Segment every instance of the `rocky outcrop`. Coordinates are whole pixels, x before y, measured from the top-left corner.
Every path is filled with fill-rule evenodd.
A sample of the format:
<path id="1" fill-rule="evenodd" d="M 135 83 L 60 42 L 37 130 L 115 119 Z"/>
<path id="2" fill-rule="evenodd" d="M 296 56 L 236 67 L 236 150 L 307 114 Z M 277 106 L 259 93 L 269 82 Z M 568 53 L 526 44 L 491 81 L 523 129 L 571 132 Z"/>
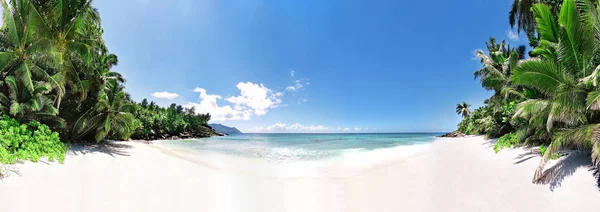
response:
<path id="1" fill-rule="evenodd" d="M 221 133 L 226 135 L 243 134 L 243 133 L 236 128 L 234 127 L 229 127 L 224 125 L 218 124 L 210 124 L 208 125 L 216 131 L 216 132 Z"/>
<path id="2" fill-rule="evenodd" d="M 195 137 L 205 137 L 220 136 L 224 136 L 224 134 L 216 131 L 210 126 L 208 125 L 204 125 L 206 126 L 202 126 L 202 130 L 198 132 L 193 135 Z"/>
<path id="3" fill-rule="evenodd" d="M 438 137 L 447 137 L 451 138 L 462 137 L 466 136 L 465 134 L 457 131 L 453 131 L 455 132 L 448 133 L 440 136 Z"/>
<path id="4" fill-rule="evenodd" d="M 224 134 L 218 132 L 208 125 L 205 125 L 200 127 L 200 128 L 193 132 L 187 132 L 180 134 L 176 135 L 168 134 L 158 134 L 156 133 L 152 130 L 150 131 L 149 140 L 176 140 L 180 139 L 201 138 L 217 136 L 224 136 Z"/>

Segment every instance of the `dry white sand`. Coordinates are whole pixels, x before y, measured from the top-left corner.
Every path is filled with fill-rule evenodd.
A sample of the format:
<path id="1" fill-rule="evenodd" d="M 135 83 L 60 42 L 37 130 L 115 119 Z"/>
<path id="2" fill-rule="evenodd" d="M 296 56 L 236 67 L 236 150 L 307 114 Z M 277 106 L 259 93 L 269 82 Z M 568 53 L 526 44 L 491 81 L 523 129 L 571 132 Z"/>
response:
<path id="1" fill-rule="evenodd" d="M 589 155 L 573 154 L 559 164 L 564 166 L 563 173 L 550 185 L 531 185 L 531 178 L 539 160 L 537 154 L 521 149 L 504 150 L 495 155 L 490 143 L 479 137 L 454 139 L 440 139 L 419 153 L 408 158 L 401 156 L 402 152 L 373 164 L 353 175 L 330 177 L 308 177 L 276 175 L 277 169 L 286 166 L 281 164 L 264 172 L 260 170 L 236 170 L 236 166 L 227 166 L 228 160 L 206 161 L 186 157 L 181 152 L 169 150 L 159 145 L 119 142 L 112 147 L 76 148 L 69 152 L 65 165 L 50 163 L 26 163 L 17 166 L 22 176 L 13 175 L 0 182 L 0 211 L 103 211 L 295 211 L 475 211 L 600 211 L 600 191 L 590 169 Z M 338 164 L 330 163 L 331 168 L 352 164 L 347 162 Z M 302 169 L 311 169 L 310 165 Z"/>

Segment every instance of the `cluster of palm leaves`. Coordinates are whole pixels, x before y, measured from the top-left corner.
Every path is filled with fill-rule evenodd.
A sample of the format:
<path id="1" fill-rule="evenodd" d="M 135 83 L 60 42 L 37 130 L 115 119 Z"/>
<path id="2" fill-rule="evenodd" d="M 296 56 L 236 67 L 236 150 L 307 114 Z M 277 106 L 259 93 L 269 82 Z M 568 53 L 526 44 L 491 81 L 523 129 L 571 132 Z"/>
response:
<path id="1" fill-rule="evenodd" d="M 514 129 L 513 121 L 512 117 L 517 103 L 523 100 L 530 93 L 525 87 L 513 85 L 510 78 L 519 62 L 525 58 L 525 47 L 521 46 L 514 48 L 510 47 L 505 41 L 497 42 L 495 38 L 491 38 L 486 44 L 487 48 L 487 53 L 482 50 L 477 50 L 476 55 L 481 61 L 484 67 L 474 73 L 475 78 L 478 78 L 485 89 L 495 92 L 490 98 L 485 101 L 486 105 L 477 109 L 472 112 L 468 109 L 470 105 L 466 103 L 458 104 L 456 110 L 457 113 L 462 115 L 464 119 L 459 125 L 459 131 L 468 134 L 485 134 L 489 137 L 497 137 L 507 133 Z"/>
<path id="2" fill-rule="evenodd" d="M 520 49 L 503 48 L 503 42 L 496 48 L 489 48 L 497 45 L 488 45 L 489 54 L 476 53 L 482 60 L 483 68 L 474 74 L 480 78 L 483 87 L 494 91 L 494 95 L 486 102 L 486 106 L 476 110 L 459 124 L 459 130 L 465 130 L 469 124 L 491 119 L 495 119 L 494 114 L 502 108 L 509 108 L 506 112 L 508 116 L 496 127 L 510 129 L 497 131 L 494 136 L 510 135 L 511 143 L 517 143 L 534 145 L 543 144 L 549 145 L 534 176 L 534 183 L 546 183 L 554 177 L 552 172 L 545 171 L 545 165 L 551 156 L 562 150 L 571 150 L 590 151 L 592 161 L 596 168 L 600 168 L 600 88 L 599 84 L 600 58 L 600 1 L 580 0 L 553 1 L 554 4 L 532 3 L 530 8 L 535 20 L 534 24 L 539 44 L 530 52 L 531 58 L 525 60 Z M 474 117 L 478 110 L 493 111 L 488 115 Z M 510 111 L 511 104 L 517 107 Z M 485 128 L 482 133 L 487 133 Z"/>
<path id="3" fill-rule="evenodd" d="M 536 18 L 532 10 L 531 11 L 532 6 L 539 3 L 543 3 L 548 5 L 552 7 L 554 13 L 558 13 L 563 0 L 514 0 L 512 4 L 511 9 L 509 13 L 509 21 L 511 28 L 516 28 L 519 34 L 522 30 L 530 40 L 530 45 L 536 47 L 539 41 L 536 35 Z"/>
<path id="4" fill-rule="evenodd" d="M 184 111 L 183 107 L 174 105 L 167 109 L 161 108 L 152 103 L 150 107 L 145 99 L 142 105 L 133 103 L 124 88 L 125 80 L 122 75 L 110 70 L 119 63 L 117 56 L 109 53 L 103 39 L 103 31 L 98 12 L 92 5 L 92 0 L 10 0 L 1 2 L 3 10 L 3 22 L 0 31 L 0 111 L 13 117 L 23 123 L 36 120 L 48 125 L 54 130 L 60 132 L 61 140 L 77 142 L 99 141 L 105 138 L 127 139 L 133 136 L 140 138 L 156 138 L 160 135 L 172 135 L 186 133 L 197 133 L 211 119 L 209 114 L 197 114 L 191 109 Z"/>
<path id="5" fill-rule="evenodd" d="M 98 12 L 92 5 L 92 0 L 52 0 L 46 1 L 22 0 L 2 1 L 3 15 L 3 23 L 0 32 L 0 106 L 2 112 L 10 115 L 23 122 L 38 120 L 61 132 L 61 137 L 65 140 L 83 141 L 100 140 L 108 136 L 123 137 L 131 133 L 133 118 L 130 112 L 130 101 L 123 89 L 124 79 L 117 73 L 110 71 L 111 67 L 118 63 L 115 55 L 109 54 L 102 38 L 103 33 Z"/>
<path id="6" fill-rule="evenodd" d="M 135 105 L 135 110 L 134 115 L 138 123 L 136 123 L 137 129 L 131 137 L 137 139 L 164 139 L 172 136 L 181 137 L 189 136 L 190 137 L 204 137 L 202 133 L 206 133 L 207 124 L 210 119 L 210 114 L 197 114 L 193 107 L 187 109 L 180 105 L 172 104 L 167 108 L 160 107 L 153 102 L 148 103 L 147 99 L 143 99 L 141 103 Z"/>

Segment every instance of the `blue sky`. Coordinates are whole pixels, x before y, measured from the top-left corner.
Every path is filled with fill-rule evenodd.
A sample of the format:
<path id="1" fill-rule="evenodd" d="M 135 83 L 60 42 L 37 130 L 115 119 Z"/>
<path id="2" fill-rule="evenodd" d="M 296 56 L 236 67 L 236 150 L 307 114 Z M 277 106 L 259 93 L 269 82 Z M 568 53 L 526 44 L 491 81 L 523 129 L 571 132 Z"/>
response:
<path id="1" fill-rule="evenodd" d="M 137 102 L 145 98 L 165 106 L 173 102 L 213 114 L 213 122 L 234 126 L 246 132 L 433 132 L 454 130 L 461 118 L 453 112 L 457 103 L 466 101 L 478 107 L 490 93 L 482 89 L 471 73 L 481 67 L 473 52 L 485 47 L 484 43 L 490 36 L 508 40 L 514 45 L 527 39 L 510 36 L 507 14 L 512 1 L 506 0 L 497 1 L 465 0 L 459 4 L 451 1 L 322 1 L 246 0 L 242 1 L 206 0 L 201 1 L 191 0 L 103 0 L 94 2 L 101 14 L 107 44 L 111 52 L 119 56 L 119 66 L 114 69 L 127 77 L 127 90 Z"/>

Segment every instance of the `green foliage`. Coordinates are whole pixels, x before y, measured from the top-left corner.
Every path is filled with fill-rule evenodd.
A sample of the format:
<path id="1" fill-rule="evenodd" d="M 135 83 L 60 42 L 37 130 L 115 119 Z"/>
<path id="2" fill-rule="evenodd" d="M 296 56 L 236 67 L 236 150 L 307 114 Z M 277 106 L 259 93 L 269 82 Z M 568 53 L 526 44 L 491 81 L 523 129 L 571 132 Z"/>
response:
<path id="1" fill-rule="evenodd" d="M 148 103 L 145 98 L 141 103 L 135 105 L 135 109 L 134 116 L 138 123 L 139 124 L 131 137 L 137 139 L 150 139 L 165 138 L 169 136 L 179 136 L 184 135 L 193 136 L 197 136 L 205 130 L 210 119 L 210 114 L 197 114 L 193 108 L 184 109 L 181 105 L 172 104 L 167 108 L 163 108 L 158 106 L 153 102 Z"/>
<path id="2" fill-rule="evenodd" d="M 494 150 L 497 154 L 501 149 L 507 148 L 510 148 L 519 143 L 519 142 L 515 133 L 508 133 L 510 134 L 506 134 L 500 137 L 494 146 Z"/>
<path id="3" fill-rule="evenodd" d="M 539 150 L 543 157 L 535 173 L 534 182 L 544 182 L 553 177 L 553 173 L 544 174 L 545 165 L 548 160 L 559 157 L 558 150 L 582 150 L 591 151 L 593 165 L 600 168 L 600 77 L 600 37 L 596 36 L 600 33 L 600 6 L 599 1 L 554 0 L 515 1 L 510 13 L 511 24 L 526 32 L 534 49 L 529 54 L 532 58 L 524 59 L 522 48 L 511 49 L 504 41 L 498 43 L 493 39 L 486 43 L 487 51 L 477 51 L 476 56 L 481 59 L 482 68 L 474 73 L 475 77 L 480 79 L 483 88 L 494 91 L 493 95 L 484 102 L 485 106 L 474 111 L 469 117 L 465 117 L 458 127 L 459 131 L 470 134 L 485 134 L 489 137 L 500 137 L 494 147 L 495 151 L 521 144 L 540 146 Z"/>
<path id="4" fill-rule="evenodd" d="M 137 127 L 133 118 L 131 102 L 123 87 L 125 80 L 121 74 L 110 70 L 119 63 L 117 56 L 109 53 L 103 39 L 103 31 L 98 11 L 92 7 L 92 0 L 63 1 L 57 0 L 40 1 L 28 0 L 10 0 L 1 2 L 4 17 L 0 32 L 0 74 L 4 77 L 0 78 L 0 111 L 23 123 L 36 120 L 47 125 L 53 130 L 58 131 L 62 140 L 77 142 L 92 142 L 101 140 L 107 137 L 125 139 L 129 137 Z"/>
<path id="5" fill-rule="evenodd" d="M 67 146 L 61 142 L 58 133 L 50 130 L 48 126 L 41 124 L 35 120 L 27 124 L 21 124 L 16 120 L 5 115 L 4 114 L 0 120 L 0 164 L 10 164 L 14 163 L 18 160 L 30 160 L 36 162 L 45 157 L 50 161 L 58 160 L 61 164 L 64 160 L 67 149 Z"/>
<path id="6" fill-rule="evenodd" d="M 544 145 L 540 145 L 538 149 L 539 154 L 542 156 L 544 156 L 546 153 L 548 148 Z M 558 153 L 553 153 L 552 155 L 551 153 L 550 159 L 555 160 L 561 157 L 562 156 Z"/>
<path id="7" fill-rule="evenodd" d="M 457 114 L 462 115 L 463 119 L 464 118 L 468 117 L 471 113 L 471 112 L 469 108 L 471 105 L 465 102 L 464 102 L 460 104 L 457 104 L 456 111 Z"/>

